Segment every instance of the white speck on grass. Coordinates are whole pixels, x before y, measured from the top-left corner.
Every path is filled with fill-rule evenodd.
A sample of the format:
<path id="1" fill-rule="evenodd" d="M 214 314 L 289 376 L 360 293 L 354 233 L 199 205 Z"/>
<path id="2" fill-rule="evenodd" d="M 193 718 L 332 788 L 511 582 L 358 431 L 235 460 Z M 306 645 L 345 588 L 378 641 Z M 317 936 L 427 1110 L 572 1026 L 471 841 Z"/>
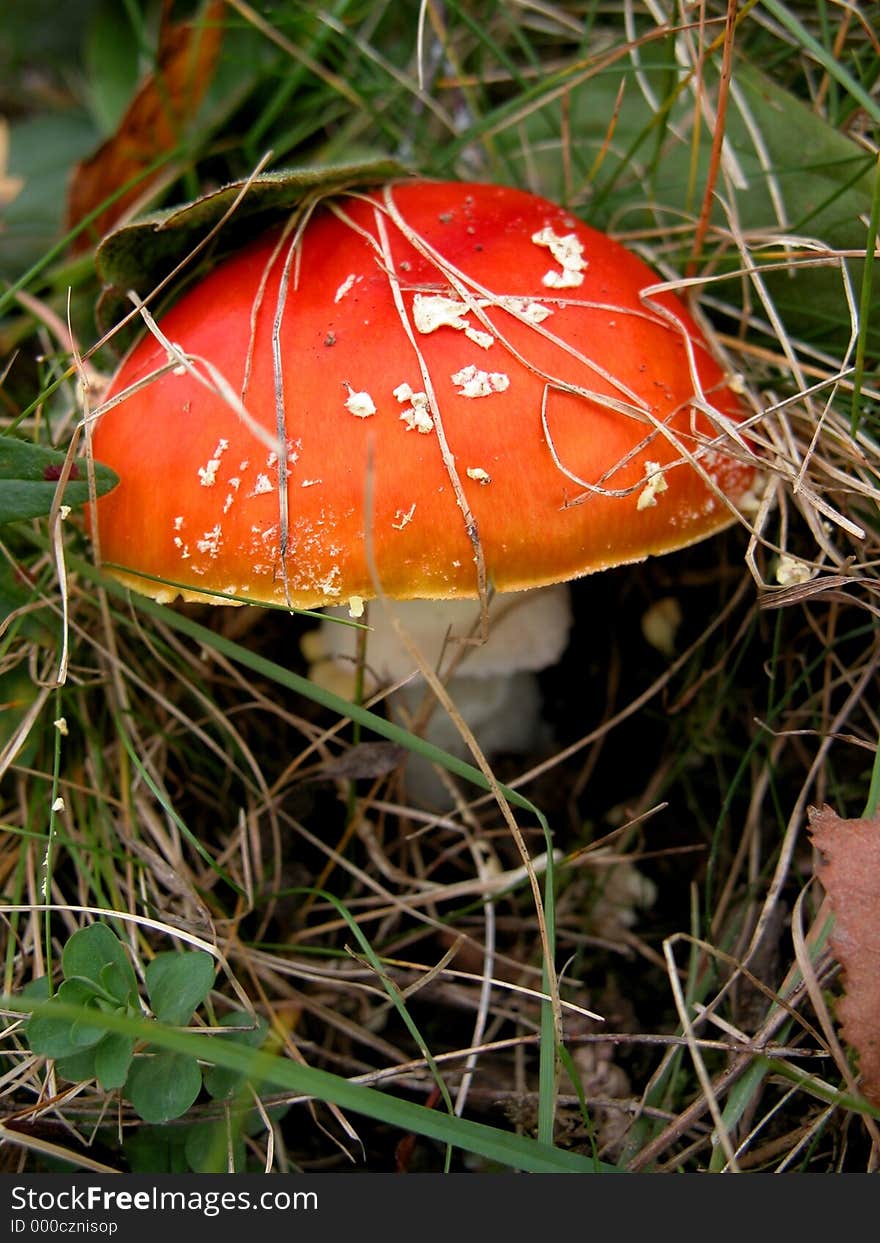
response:
<path id="1" fill-rule="evenodd" d="M 748 489 L 738 499 L 737 504 L 742 513 L 746 515 L 756 514 L 760 507 L 762 500 L 762 488 L 763 480 L 760 476 L 756 476 L 750 484 Z"/>
<path id="2" fill-rule="evenodd" d="M 503 373 L 481 371 L 471 363 L 451 376 L 453 383 L 459 386 L 459 395 L 471 398 L 483 397 L 506 391 L 510 383 L 509 377 Z"/>
<path id="3" fill-rule="evenodd" d="M 364 601 L 361 596 L 355 595 L 348 600 L 349 616 L 353 619 L 357 619 L 363 616 L 364 612 Z"/>
<path id="4" fill-rule="evenodd" d="M 812 573 L 809 566 L 799 559 L 783 553 L 778 560 L 775 577 L 778 584 L 784 587 L 802 584 L 810 580 Z"/>

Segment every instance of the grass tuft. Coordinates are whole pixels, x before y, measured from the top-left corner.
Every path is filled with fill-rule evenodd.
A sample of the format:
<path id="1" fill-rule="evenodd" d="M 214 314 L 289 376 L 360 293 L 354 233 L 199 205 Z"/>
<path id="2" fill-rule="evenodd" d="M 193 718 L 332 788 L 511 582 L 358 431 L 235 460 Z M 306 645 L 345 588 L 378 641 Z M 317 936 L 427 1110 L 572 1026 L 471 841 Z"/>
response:
<path id="1" fill-rule="evenodd" d="M 500 181 L 542 193 L 635 248 L 692 307 L 743 393 L 750 449 L 763 465 L 757 510 L 710 544 L 574 584 L 574 638 L 559 665 L 541 676 L 547 723 L 540 747 L 483 768 L 442 751 L 393 719 L 382 698 L 352 702 L 311 682 L 301 646 L 315 620 L 275 610 L 163 607 L 129 595 L 97 569 L 80 507 L 61 520 L 59 493 L 0 526 L 0 886 L 2 1159 L 7 1170 L 218 1170 L 810 1172 L 877 1170 L 879 1112 L 859 1095 L 857 1057 L 839 1043 L 834 1012 L 842 987 L 806 827 L 808 806 L 830 803 L 840 815 L 875 815 L 880 804 L 878 630 L 880 599 L 880 320 L 876 261 L 880 50 L 868 5 L 815 4 L 456 3 L 204 4 L 200 17 L 223 28 L 215 62 L 203 55 L 197 107 L 180 94 L 174 142 L 96 184 L 77 223 L 65 221 L 62 186 L 81 162 L 133 121 L 134 75 L 155 73 L 161 57 L 150 3 L 73 6 L 68 39 L 35 46 L 41 4 L 10 18 L 0 61 L 0 381 L 2 437 L 63 458 L 96 412 L 120 342 L 97 327 L 96 225 L 137 190 L 137 210 L 164 208 L 268 168 L 395 160 L 428 176 Z M 142 1000 L 160 954 L 204 951 L 216 971 L 187 1024 L 174 1027 L 136 1005 L 95 1014 L 30 991 L 60 985 L 65 945 L 93 923 L 107 924 L 126 950 Z M 97 1022 L 148 1071 L 159 1050 L 202 1068 L 202 1088 L 183 1114 L 158 1129 L 93 1071 L 72 1081 L 27 1043 L 26 1015 L 50 1009 L 79 1036 Z M 416 755 L 441 769 L 446 804 L 430 812 L 407 799 L 399 758 Z M 642 622 L 659 600 L 679 622 L 665 651 L 647 640 Z"/>

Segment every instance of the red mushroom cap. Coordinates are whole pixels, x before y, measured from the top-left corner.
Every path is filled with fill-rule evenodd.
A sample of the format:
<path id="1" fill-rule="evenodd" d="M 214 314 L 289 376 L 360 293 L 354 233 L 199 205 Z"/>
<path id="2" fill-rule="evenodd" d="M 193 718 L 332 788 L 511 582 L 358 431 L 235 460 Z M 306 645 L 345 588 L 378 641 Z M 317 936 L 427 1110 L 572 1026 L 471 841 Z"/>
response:
<path id="1" fill-rule="evenodd" d="M 654 273 L 626 249 L 542 198 L 502 186 L 412 181 L 329 200 L 287 238 L 279 227 L 221 263 L 180 298 L 160 321 L 161 334 L 191 360 L 184 366 L 150 333 L 130 352 L 111 385 L 107 401 L 133 390 L 99 417 L 93 435 L 94 456 L 118 472 L 120 485 L 96 504 L 101 557 L 132 587 L 162 600 L 208 592 L 312 608 L 384 591 L 399 598 L 475 597 L 486 582 L 508 591 L 555 582 L 685 546 L 730 524 L 755 475 L 735 441 L 741 409 L 691 317 L 672 293 L 644 293 L 658 282 Z"/>

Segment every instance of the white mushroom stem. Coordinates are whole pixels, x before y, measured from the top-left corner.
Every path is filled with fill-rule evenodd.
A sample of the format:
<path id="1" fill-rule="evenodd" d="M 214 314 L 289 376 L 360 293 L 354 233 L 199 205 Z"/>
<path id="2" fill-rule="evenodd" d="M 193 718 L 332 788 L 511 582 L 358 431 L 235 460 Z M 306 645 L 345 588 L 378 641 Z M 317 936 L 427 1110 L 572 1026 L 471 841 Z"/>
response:
<path id="1" fill-rule="evenodd" d="M 504 751 L 527 752 L 541 739 L 540 696 L 535 673 L 558 662 L 567 643 L 572 619 L 568 587 L 561 584 L 529 591 L 498 594 L 489 602 L 487 638 L 484 643 L 473 641 L 480 631 L 479 601 L 457 600 L 389 601 L 389 608 L 416 646 L 425 664 L 441 676 L 457 709 L 487 757 Z M 410 719 L 417 717 L 425 692 L 425 682 L 380 604 L 374 603 L 369 611 L 366 656 L 367 689 L 411 679 L 405 687 L 390 697 L 389 704 Z M 308 637 L 305 648 L 313 680 L 344 693 L 353 687 L 359 630 L 327 619 Z M 467 758 L 467 748 L 452 720 L 436 705 L 423 736 L 452 753 Z M 435 802 L 442 788 L 433 773 L 411 764 L 406 775 L 409 796 L 421 802 Z M 350 610 L 341 607 L 325 610 L 332 616 L 350 618 Z"/>

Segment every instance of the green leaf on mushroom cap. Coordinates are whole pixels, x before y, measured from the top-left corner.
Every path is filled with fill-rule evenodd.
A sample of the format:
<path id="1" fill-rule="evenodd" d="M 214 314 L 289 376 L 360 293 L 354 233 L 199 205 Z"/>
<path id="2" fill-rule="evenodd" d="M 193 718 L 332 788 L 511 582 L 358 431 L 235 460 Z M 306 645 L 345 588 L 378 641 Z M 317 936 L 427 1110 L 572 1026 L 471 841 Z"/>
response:
<path id="1" fill-rule="evenodd" d="M 324 197 L 354 186 L 365 186 L 408 175 L 412 171 L 393 158 L 379 157 L 347 163 L 276 170 L 228 184 L 181 205 L 147 214 L 109 233 L 96 250 L 96 267 L 105 287 L 96 310 L 102 327 L 114 324 L 132 306 L 126 295 L 130 289 L 144 298 L 200 244 L 210 238 L 209 246 L 200 260 L 226 253 L 259 233 L 283 214 L 288 213 L 313 196 Z M 203 266 L 202 261 L 186 271 L 190 277 Z"/>

